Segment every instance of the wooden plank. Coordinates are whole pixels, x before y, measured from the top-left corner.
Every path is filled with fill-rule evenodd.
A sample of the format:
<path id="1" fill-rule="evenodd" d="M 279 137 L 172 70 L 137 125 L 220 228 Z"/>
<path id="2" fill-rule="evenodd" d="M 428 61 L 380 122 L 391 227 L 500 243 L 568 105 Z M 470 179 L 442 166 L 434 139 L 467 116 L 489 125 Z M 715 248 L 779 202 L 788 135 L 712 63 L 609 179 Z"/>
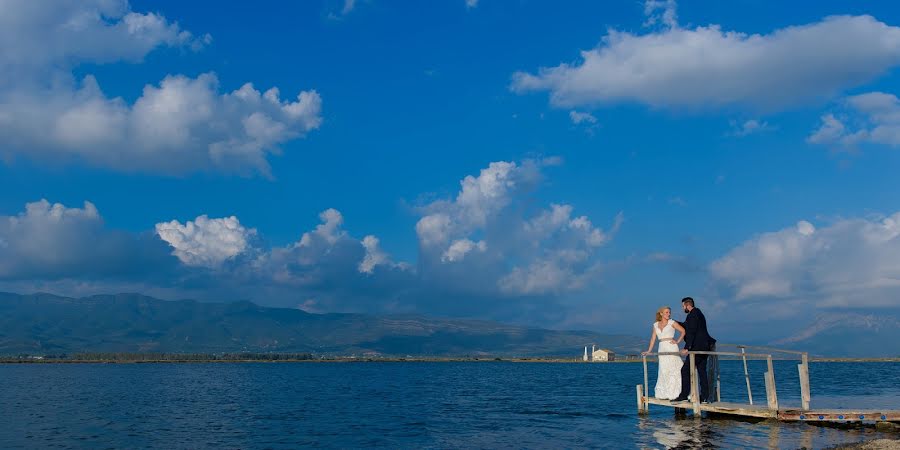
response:
<path id="1" fill-rule="evenodd" d="M 840 410 L 830 409 L 816 410 L 786 409 L 778 412 L 778 419 L 783 421 L 838 422 L 900 422 L 900 411 L 894 410 Z"/>
<path id="2" fill-rule="evenodd" d="M 777 411 L 769 410 L 766 406 L 724 402 L 715 402 L 700 405 L 700 410 L 712 413 L 761 418 L 776 418 L 783 421 L 838 422 L 900 422 L 900 410 L 849 410 L 836 409 L 804 410 L 800 408 L 788 408 Z M 675 402 L 653 398 L 647 398 L 645 403 L 683 409 L 692 409 L 693 403 L 689 401 Z"/>
<path id="3" fill-rule="evenodd" d="M 769 347 L 761 346 L 741 345 L 722 343 L 718 343 L 719 346 L 737 347 L 743 349 L 755 349 L 764 351 L 791 354 L 801 355 L 805 352 L 800 351 L 781 349 Z"/>
<path id="4" fill-rule="evenodd" d="M 748 417 L 765 418 L 775 418 L 777 415 L 777 411 L 768 410 L 760 405 L 752 405 L 721 402 L 700 405 L 702 410 L 711 413 L 733 415 Z"/>
<path id="5" fill-rule="evenodd" d="M 715 369 L 716 377 L 716 400 L 717 402 L 721 402 L 721 392 L 720 371 L 718 365 L 718 359 L 716 362 L 716 371 Z"/>
<path id="6" fill-rule="evenodd" d="M 645 397 L 649 397 L 649 391 L 648 372 L 647 357 L 643 356 L 644 383 L 644 389 L 643 396 Z"/>
<path id="7" fill-rule="evenodd" d="M 775 418 L 778 412 L 772 411 L 761 405 L 750 405 L 737 403 L 721 402 L 713 402 L 715 403 L 700 404 L 700 410 L 713 413 L 743 416 L 747 417 L 766 418 Z M 689 401 L 673 402 L 672 401 L 649 398 L 647 403 L 656 405 L 682 409 L 693 409 L 693 403 Z"/>
<path id="8" fill-rule="evenodd" d="M 762 359 L 772 356 L 769 354 L 758 354 L 730 352 L 701 351 L 690 351 L 689 354 L 701 354 L 710 355 L 727 356 L 740 357 L 744 356 L 758 359 Z M 649 353 L 645 356 L 661 356 L 665 355 L 680 356 L 684 356 L 679 352 L 657 352 L 653 353 Z"/>
<path id="9" fill-rule="evenodd" d="M 799 366 L 799 376 L 801 391 L 801 407 L 806 410 L 810 409 L 811 396 L 810 389 L 809 375 L 808 354 L 804 353 L 801 357 L 801 363 Z"/>
<path id="10" fill-rule="evenodd" d="M 753 401 L 751 387 L 746 354 L 744 349 L 742 346 L 741 350 L 743 362 L 745 378 L 746 383 L 749 402 L 750 405 L 753 405 Z"/>
<path id="11" fill-rule="evenodd" d="M 651 404 L 665 406 L 684 408 L 690 408 L 691 406 L 690 402 L 686 401 L 675 402 L 668 400 L 658 399 L 654 397 L 650 397 L 645 399 L 648 404 Z"/>
<path id="12" fill-rule="evenodd" d="M 767 376 L 769 380 L 771 389 L 767 389 L 767 397 L 769 409 L 774 410 L 778 410 L 777 389 L 774 370 L 772 358 L 770 354 L 767 358 L 767 363 L 768 369 Z"/>
<path id="13" fill-rule="evenodd" d="M 689 357 L 690 370 L 691 392 L 690 398 L 692 402 L 692 407 L 694 414 L 699 416 L 701 411 L 700 406 L 698 383 L 698 377 L 696 373 L 696 367 L 695 354 L 691 353 Z"/>
<path id="14" fill-rule="evenodd" d="M 645 412 L 645 408 L 643 396 L 643 390 L 642 385 L 638 384 L 640 385 L 636 385 L 637 401 L 638 410 L 639 414 L 641 414 Z"/>

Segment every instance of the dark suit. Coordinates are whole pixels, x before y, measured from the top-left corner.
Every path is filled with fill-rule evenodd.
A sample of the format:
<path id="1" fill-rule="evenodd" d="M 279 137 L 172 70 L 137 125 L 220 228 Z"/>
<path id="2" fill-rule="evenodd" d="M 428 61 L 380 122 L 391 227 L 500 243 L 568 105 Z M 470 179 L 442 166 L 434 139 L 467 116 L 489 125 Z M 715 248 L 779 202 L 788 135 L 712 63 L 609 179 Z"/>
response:
<path id="1" fill-rule="evenodd" d="M 705 317 L 698 308 L 693 308 L 687 316 L 685 320 L 682 324 L 685 330 L 685 349 L 689 351 L 709 351 L 714 349 L 716 340 L 709 335 Z M 695 359 L 698 376 L 698 382 L 700 389 L 700 398 L 702 402 L 707 399 L 709 390 L 707 372 L 707 365 L 708 355 L 695 355 Z M 690 392 L 690 366 L 688 357 L 685 361 L 682 371 L 682 389 L 679 397 L 685 398 L 689 396 Z"/>

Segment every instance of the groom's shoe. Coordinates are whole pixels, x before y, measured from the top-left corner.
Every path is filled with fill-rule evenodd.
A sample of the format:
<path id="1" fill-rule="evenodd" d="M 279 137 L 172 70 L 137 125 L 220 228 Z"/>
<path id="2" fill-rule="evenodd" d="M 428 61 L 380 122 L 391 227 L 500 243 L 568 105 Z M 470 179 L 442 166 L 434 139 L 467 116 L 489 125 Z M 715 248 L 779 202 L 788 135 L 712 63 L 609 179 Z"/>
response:
<path id="1" fill-rule="evenodd" d="M 688 397 L 684 397 L 680 396 L 672 400 L 672 402 L 678 402 L 687 401 L 688 399 Z"/>

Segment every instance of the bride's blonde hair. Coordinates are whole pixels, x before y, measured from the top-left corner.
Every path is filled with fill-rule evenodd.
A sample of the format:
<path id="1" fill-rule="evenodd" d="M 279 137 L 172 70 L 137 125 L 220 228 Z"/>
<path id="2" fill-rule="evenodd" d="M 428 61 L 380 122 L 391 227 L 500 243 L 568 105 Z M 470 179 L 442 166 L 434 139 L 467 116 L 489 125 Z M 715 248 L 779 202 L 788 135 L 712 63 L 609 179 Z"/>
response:
<path id="1" fill-rule="evenodd" d="M 656 321 L 658 322 L 662 320 L 662 315 L 665 310 L 671 310 L 671 308 L 667 306 L 662 306 L 664 307 L 659 308 L 656 313 Z"/>

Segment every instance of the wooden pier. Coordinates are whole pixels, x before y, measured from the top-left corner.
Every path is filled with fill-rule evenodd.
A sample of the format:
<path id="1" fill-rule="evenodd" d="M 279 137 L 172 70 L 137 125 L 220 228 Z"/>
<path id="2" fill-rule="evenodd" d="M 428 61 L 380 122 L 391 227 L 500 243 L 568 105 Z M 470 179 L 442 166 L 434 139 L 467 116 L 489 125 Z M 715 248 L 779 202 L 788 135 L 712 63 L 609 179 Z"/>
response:
<path id="1" fill-rule="evenodd" d="M 715 414 L 785 421 L 842 423 L 857 423 L 900 422 L 900 410 L 866 409 L 817 409 L 810 407 L 811 400 L 809 374 L 809 358 L 807 353 L 767 348 L 738 345 L 740 352 L 696 351 L 688 352 L 688 361 L 691 377 L 690 383 L 691 389 L 689 400 L 679 402 L 657 399 L 649 395 L 648 356 L 682 355 L 676 352 L 666 353 L 648 353 L 643 356 L 644 383 L 636 386 L 638 412 L 642 414 L 649 412 L 649 404 L 692 411 L 696 417 L 702 417 L 702 413 Z M 780 405 L 778 399 L 772 353 L 792 354 L 799 357 L 798 371 L 800 384 L 800 405 L 796 407 Z M 718 369 L 718 357 L 726 357 L 742 360 L 747 389 L 748 403 L 721 402 L 721 386 Z M 765 374 L 766 404 L 754 403 L 747 360 L 767 360 L 767 370 Z M 698 377 L 696 371 L 696 355 L 708 355 L 717 357 L 709 359 L 711 377 L 709 377 L 711 400 L 707 403 L 701 403 L 699 399 Z M 769 353 L 747 353 L 748 348 L 771 352 Z"/>

